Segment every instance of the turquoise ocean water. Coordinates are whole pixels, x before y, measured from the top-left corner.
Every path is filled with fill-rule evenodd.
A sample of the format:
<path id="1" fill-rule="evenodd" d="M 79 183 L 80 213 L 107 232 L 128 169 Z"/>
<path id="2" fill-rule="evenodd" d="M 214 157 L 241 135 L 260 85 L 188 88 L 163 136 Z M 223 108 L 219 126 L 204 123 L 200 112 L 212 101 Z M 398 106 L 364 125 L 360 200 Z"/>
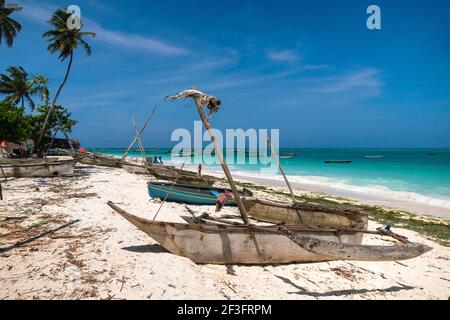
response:
<path id="1" fill-rule="evenodd" d="M 450 208 L 450 149 L 308 149 L 291 149 L 280 149 L 282 166 L 292 182 L 315 184 L 327 186 L 335 186 L 352 191 L 362 191 L 374 194 L 396 195 L 407 200 L 439 205 Z M 261 177 L 267 174 L 267 178 L 281 178 L 281 176 L 262 172 L 262 164 L 231 164 L 232 171 L 241 175 Z M 182 163 L 185 158 L 171 157 L 171 149 L 146 149 L 147 156 L 161 156 L 164 161 Z M 119 156 L 123 154 L 124 149 L 94 149 L 90 151 Z M 351 164 L 325 164 L 324 160 L 352 160 Z M 142 154 L 134 149 L 129 155 L 138 157 Z M 226 162 L 231 162 L 238 159 L 230 154 Z M 197 157 L 192 161 L 197 164 L 202 159 Z M 205 158 L 206 168 L 212 159 Z M 219 169 L 218 165 L 212 165 L 213 169 Z M 366 156 L 373 157 L 367 160 Z M 241 162 L 247 160 L 240 158 Z"/>

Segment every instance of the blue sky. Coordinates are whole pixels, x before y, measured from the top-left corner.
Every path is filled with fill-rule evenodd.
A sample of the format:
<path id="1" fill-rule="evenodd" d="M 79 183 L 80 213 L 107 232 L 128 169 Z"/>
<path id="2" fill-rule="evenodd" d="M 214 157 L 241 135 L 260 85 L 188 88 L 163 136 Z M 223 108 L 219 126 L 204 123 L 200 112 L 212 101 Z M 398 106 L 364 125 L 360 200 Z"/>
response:
<path id="1" fill-rule="evenodd" d="M 171 146 L 170 135 L 174 128 L 191 128 L 198 116 L 194 108 L 188 108 L 186 103 L 163 103 L 163 97 L 193 86 L 218 97 L 223 101 L 221 112 L 214 116 L 213 123 L 217 128 L 280 128 L 280 145 L 298 147 L 450 147 L 450 1 L 261 1 L 114 1 L 90 0 L 68 1 L 18 1 L 26 8 L 14 16 L 24 26 L 12 49 L 0 46 L 0 73 L 10 65 L 20 65 L 33 74 L 43 74 L 49 77 L 53 92 L 63 77 L 67 62 L 59 62 L 56 55 L 49 55 L 41 35 L 48 28 L 46 22 L 55 8 L 75 4 L 81 7 L 85 29 L 97 33 L 96 39 L 88 39 L 93 48 L 93 55 L 87 58 L 81 50 L 77 51 L 72 72 L 60 100 L 79 122 L 73 135 L 86 147 L 120 147 L 128 145 L 133 135 L 129 114 L 131 108 L 141 124 L 157 103 L 158 108 L 142 139 L 147 147 Z M 372 3 L 381 7 L 382 30 L 366 29 L 366 9 Z"/>

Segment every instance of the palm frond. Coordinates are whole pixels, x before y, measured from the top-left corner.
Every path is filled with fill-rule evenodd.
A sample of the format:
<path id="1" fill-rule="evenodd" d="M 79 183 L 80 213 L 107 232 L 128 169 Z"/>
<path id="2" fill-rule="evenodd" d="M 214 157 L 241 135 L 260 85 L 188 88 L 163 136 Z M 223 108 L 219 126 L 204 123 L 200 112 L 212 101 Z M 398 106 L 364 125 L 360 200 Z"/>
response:
<path id="1" fill-rule="evenodd" d="M 21 31 L 22 27 L 18 22 L 9 17 L 13 13 L 22 10 L 21 6 L 15 4 L 11 4 L 6 6 L 4 0 L 0 1 L 0 45 L 4 40 L 8 48 L 9 47 L 12 47 L 14 39 L 17 35 L 17 33 Z"/>
<path id="2" fill-rule="evenodd" d="M 79 45 L 83 47 L 87 55 L 92 55 L 92 49 L 88 43 L 82 37 L 89 36 L 95 37 L 95 33 L 91 32 L 81 31 L 83 24 L 80 30 L 70 29 L 67 26 L 67 21 L 71 15 L 64 10 L 58 9 L 53 13 L 48 22 L 51 27 L 51 29 L 43 33 L 43 37 L 49 42 L 47 48 L 50 53 L 59 53 L 58 57 L 62 62 L 69 57 L 76 49 Z"/>

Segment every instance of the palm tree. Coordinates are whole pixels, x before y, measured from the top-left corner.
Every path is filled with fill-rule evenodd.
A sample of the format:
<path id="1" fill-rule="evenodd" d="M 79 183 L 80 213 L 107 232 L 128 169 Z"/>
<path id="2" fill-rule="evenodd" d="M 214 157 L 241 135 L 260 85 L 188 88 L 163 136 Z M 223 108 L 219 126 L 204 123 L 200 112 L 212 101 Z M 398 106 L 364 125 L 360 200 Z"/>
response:
<path id="1" fill-rule="evenodd" d="M 45 106 L 48 106 L 49 100 L 49 90 L 47 84 L 48 86 L 48 78 L 42 75 L 37 75 L 32 79 L 33 85 L 32 90 L 31 90 L 33 95 L 37 95 L 45 104 Z"/>
<path id="2" fill-rule="evenodd" d="M 7 74 L 0 74 L 0 94 L 7 96 L 4 100 L 14 104 L 21 104 L 22 109 L 24 110 L 25 100 L 33 111 L 35 106 L 35 105 L 31 97 L 34 93 L 35 87 L 34 89 L 35 83 L 33 79 L 30 80 L 28 74 L 22 67 L 18 67 L 10 66 L 7 70 Z"/>
<path id="3" fill-rule="evenodd" d="M 73 55 L 76 48 L 80 45 L 84 48 L 86 54 L 89 56 L 92 52 L 90 45 L 83 39 L 86 36 L 90 36 L 95 37 L 95 33 L 91 32 L 85 32 L 81 31 L 83 26 L 79 29 L 69 29 L 66 22 L 69 20 L 70 14 L 64 10 L 58 9 L 53 14 L 51 18 L 48 22 L 53 28 L 42 35 L 49 42 L 48 49 L 51 53 L 59 53 L 59 59 L 63 61 L 69 58 L 69 62 L 66 71 L 65 76 L 56 93 L 52 102 L 48 113 L 44 122 L 43 128 L 37 143 L 39 145 L 41 141 L 50 116 L 53 111 L 58 98 L 68 78 L 71 68 L 73 60 Z"/>
<path id="4" fill-rule="evenodd" d="M 0 45 L 4 39 L 8 47 L 12 47 L 13 43 L 13 39 L 17 36 L 17 34 L 21 29 L 21 25 L 17 22 L 9 17 L 13 13 L 22 10 L 21 6 L 14 4 L 6 5 L 4 0 L 0 0 Z"/>

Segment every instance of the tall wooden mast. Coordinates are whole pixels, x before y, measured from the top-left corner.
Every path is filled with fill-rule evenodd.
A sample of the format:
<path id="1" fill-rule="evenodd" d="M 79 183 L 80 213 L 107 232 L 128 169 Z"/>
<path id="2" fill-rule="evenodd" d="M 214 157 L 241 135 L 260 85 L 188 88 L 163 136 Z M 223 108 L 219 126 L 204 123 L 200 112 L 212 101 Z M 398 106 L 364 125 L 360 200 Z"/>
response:
<path id="1" fill-rule="evenodd" d="M 232 177 L 229 169 L 224 159 L 222 150 L 217 141 L 211 126 L 198 96 L 194 96 L 193 98 L 197 107 L 199 114 L 204 125 L 207 129 L 215 148 L 216 154 L 220 162 L 235 198 L 235 201 L 238 207 L 241 216 L 244 222 L 248 226 L 250 223 L 245 208 L 242 201 L 240 197 L 235 183 Z"/>

